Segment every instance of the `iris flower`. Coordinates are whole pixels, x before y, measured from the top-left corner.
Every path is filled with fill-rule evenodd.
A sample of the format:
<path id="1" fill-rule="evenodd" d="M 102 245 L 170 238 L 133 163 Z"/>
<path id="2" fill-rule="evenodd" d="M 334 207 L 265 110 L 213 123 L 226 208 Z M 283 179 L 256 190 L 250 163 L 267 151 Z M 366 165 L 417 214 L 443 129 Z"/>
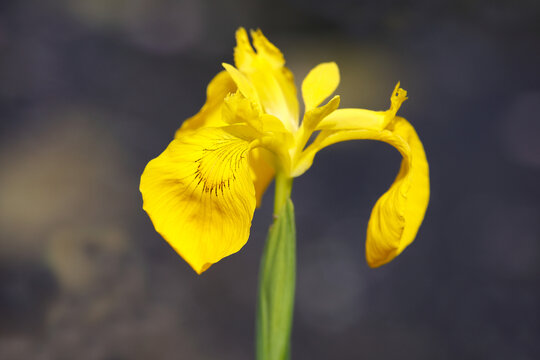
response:
<path id="1" fill-rule="evenodd" d="M 336 95 L 323 105 L 320 105 L 335 92 L 340 80 L 339 68 L 334 62 L 323 63 L 312 69 L 302 82 L 301 91 L 305 112 L 300 122 L 297 92 L 292 75 L 279 49 L 267 40 L 260 30 L 251 31 L 252 45 L 245 29 L 241 28 L 236 33 L 236 46 L 234 50 L 234 66 L 224 63 L 224 70 L 218 73 L 208 85 L 206 102 L 198 113 L 184 122 L 169 145 L 159 156 L 148 163 L 141 177 L 140 189 L 143 195 L 144 209 L 150 217 L 156 229 L 199 275 L 223 258 L 239 251 L 248 240 L 254 210 L 260 204 L 263 193 L 275 176 L 293 178 L 301 175 L 310 168 L 317 153 L 328 146 L 342 141 L 367 139 L 383 141 L 395 147 L 402 156 L 401 167 L 392 185 L 376 202 L 368 224 L 366 242 L 366 258 L 369 266 L 376 267 L 389 262 L 404 250 L 414 239 L 423 219 L 429 199 L 429 176 L 428 165 L 422 144 L 412 125 L 396 113 L 406 98 L 406 92 L 397 85 L 391 95 L 389 110 L 375 111 L 353 108 L 339 109 L 340 97 Z"/>

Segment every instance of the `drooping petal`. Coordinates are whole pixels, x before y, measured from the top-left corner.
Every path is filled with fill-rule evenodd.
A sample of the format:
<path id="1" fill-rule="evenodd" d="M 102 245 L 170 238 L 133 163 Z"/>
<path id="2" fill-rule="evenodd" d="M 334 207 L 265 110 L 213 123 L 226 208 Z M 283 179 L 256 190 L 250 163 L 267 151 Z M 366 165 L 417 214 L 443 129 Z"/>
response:
<path id="1" fill-rule="evenodd" d="M 408 152 L 401 152 L 404 157 L 400 170 L 393 184 L 387 192 L 381 196 L 373 209 L 368 226 L 366 245 L 366 258 L 369 265 L 375 267 L 385 264 L 401 253 L 415 238 L 423 219 L 428 205 L 430 193 L 429 168 L 423 146 L 414 129 L 405 119 L 398 117 L 394 120 L 392 132 L 397 142 L 405 141 L 409 147 Z"/>
<path id="2" fill-rule="evenodd" d="M 195 115 L 183 122 L 181 127 L 177 131 L 174 138 L 177 138 L 188 132 L 196 130 L 203 127 L 218 127 L 228 125 L 222 121 L 221 113 L 221 109 L 224 99 L 228 94 L 236 91 L 237 87 L 229 74 L 225 71 L 221 71 L 212 79 L 207 88 L 207 98 L 205 103 L 199 112 Z"/>
<path id="3" fill-rule="evenodd" d="M 298 126 L 298 103 L 293 75 L 284 65 L 285 61 L 279 49 L 267 40 L 260 30 L 251 32 L 255 49 L 251 46 L 247 33 L 243 27 L 236 32 L 237 45 L 235 49 L 235 66 L 249 81 L 256 90 L 257 98 L 267 114 L 273 115 L 282 121 L 289 131 L 294 131 Z M 235 80 L 240 88 L 242 80 L 236 75 Z M 243 92 L 246 97 L 256 100 L 252 95 Z M 227 66 L 227 71 L 232 72 Z"/>
<path id="4" fill-rule="evenodd" d="M 323 148 L 334 143 L 351 140 L 366 139 L 383 141 L 395 147 L 403 157 L 400 170 L 394 182 L 388 191 L 380 197 L 373 209 L 368 226 L 366 245 L 366 258 L 369 265 L 375 267 L 385 264 L 401 253 L 414 239 L 423 219 L 428 204 L 430 191 L 429 178 L 429 169 L 423 146 L 411 124 L 401 117 L 395 117 L 389 125 L 383 130 L 364 129 L 348 130 L 323 130 L 314 142 L 305 151 L 300 162 L 298 173 L 305 171 L 311 164 L 316 153 Z"/>
<path id="5" fill-rule="evenodd" d="M 311 70 L 303 81 L 302 86 L 302 93 L 306 112 L 318 106 L 335 91 L 340 81 L 339 69 L 336 63 L 332 62 L 319 64 Z"/>
<path id="6" fill-rule="evenodd" d="M 199 274 L 221 259 L 240 250 L 248 239 L 252 218 L 256 203 L 255 190 L 250 172 L 249 161 L 250 140 L 232 135 L 226 128 L 204 128 L 173 140 L 161 155 L 149 162 L 142 175 L 140 187 L 144 203 L 143 207 L 150 217 L 156 229 L 169 243 L 193 268 Z"/>

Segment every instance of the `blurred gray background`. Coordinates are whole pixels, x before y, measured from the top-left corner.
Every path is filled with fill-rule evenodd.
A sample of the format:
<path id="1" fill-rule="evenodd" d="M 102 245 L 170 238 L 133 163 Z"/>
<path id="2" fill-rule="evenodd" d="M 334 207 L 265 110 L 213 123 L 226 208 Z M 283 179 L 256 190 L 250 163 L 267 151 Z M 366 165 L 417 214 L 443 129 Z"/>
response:
<path id="1" fill-rule="evenodd" d="M 427 215 L 414 244 L 392 263 L 371 271 L 364 261 L 365 230 L 373 203 L 388 188 L 399 168 L 400 155 L 388 145 L 369 141 L 341 143 L 319 154 L 312 169 L 294 182 L 293 197 L 296 207 L 298 242 L 298 273 L 292 359 L 540 359 L 540 7 L 538 1 L 408 1 L 296 0 L 292 1 L 100 0 L 1 0 L 0 5 L 0 360 L 252 359 L 258 263 L 272 212 L 272 190 L 267 194 L 262 208 L 256 211 L 250 240 L 242 251 L 218 263 L 200 277 L 162 240 L 141 208 L 138 179 L 146 163 L 164 149 L 183 120 L 197 112 L 204 101 L 206 84 L 221 68 L 221 61 L 231 62 L 236 27 L 260 28 L 284 53 L 298 83 L 317 63 L 334 60 L 340 65 L 342 80 L 339 90 L 343 106 L 386 110 L 394 84 L 399 80 L 410 96 L 400 111 L 415 126 L 425 146 L 431 168 L 432 196 Z"/>

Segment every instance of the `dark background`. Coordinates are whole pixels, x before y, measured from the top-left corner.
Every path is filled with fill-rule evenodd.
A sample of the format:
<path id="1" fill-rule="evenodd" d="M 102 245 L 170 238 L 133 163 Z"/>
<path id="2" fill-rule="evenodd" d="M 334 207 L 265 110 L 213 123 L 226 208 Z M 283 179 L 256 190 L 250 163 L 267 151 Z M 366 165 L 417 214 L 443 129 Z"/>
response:
<path id="1" fill-rule="evenodd" d="M 305 1 L 88 0 L 26 1 L 0 1 L 0 359 L 104 359 L 252 359 L 258 263 L 272 211 L 272 190 L 266 195 L 263 207 L 256 211 L 250 240 L 242 251 L 218 263 L 200 277 L 162 240 L 141 208 L 138 179 L 146 163 L 164 149 L 183 120 L 197 112 L 204 101 L 206 84 L 221 68 L 221 61 L 232 62 L 235 29 L 239 26 L 260 28 L 284 53 L 298 84 L 313 65 L 334 59 L 341 68 L 342 83 L 338 89 L 343 106 L 386 110 L 394 84 L 400 80 L 410 97 L 399 112 L 415 126 L 425 146 L 431 169 L 432 195 L 426 218 L 413 245 L 392 263 L 371 271 L 364 261 L 365 231 L 372 205 L 391 183 L 399 167 L 400 155 L 388 145 L 371 141 L 342 143 L 319 153 L 312 169 L 294 182 L 293 197 L 296 207 L 298 242 L 298 273 L 292 359 L 540 359 L 540 7 L 538 1 Z"/>

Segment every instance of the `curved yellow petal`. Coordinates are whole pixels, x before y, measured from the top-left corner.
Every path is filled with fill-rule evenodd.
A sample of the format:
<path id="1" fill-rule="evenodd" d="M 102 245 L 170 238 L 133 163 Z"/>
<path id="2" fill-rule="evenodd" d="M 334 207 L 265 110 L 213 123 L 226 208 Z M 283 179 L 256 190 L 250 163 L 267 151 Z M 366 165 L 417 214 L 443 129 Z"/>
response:
<path id="1" fill-rule="evenodd" d="M 222 121 L 221 113 L 221 109 L 224 99 L 228 94 L 236 91 L 237 87 L 230 75 L 225 71 L 220 71 L 210 82 L 206 90 L 207 95 L 206 102 L 198 113 L 190 118 L 184 121 L 182 125 L 177 131 L 175 135 L 175 139 L 191 131 L 193 131 L 203 127 L 213 127 L 224 126 L 227 124 Z"/>
<path id="2" fill-rule="evenodd" d="M 199 274 L 221 259 L 240 250 L 248 239 L 252 219 L 256 203 L 255 192 L 248 161 L 250 146 L 249 140 L 234 136 L 223 128 L 204 128 L 173 140 L 162 154 L 148 163 L 141 177 L 140 189 L 144 203 L 143 207 L 150 217 L 156 229 L 169 243 L 192 267 Z"/>
<path id="3" fill-rule="evenodd" d="M 330 62 L 326 63 L 321 63 L 311 70 L 303 81 L 302 86 L 302 94 L 305 106 L 305 110 L 306 112 L 318 106 L 328 97 L 334 92 L 339 84 L 340 80 L 339 68 L 335 62 Z"/>
<path id="4" fill-rule="evenodd" d="M 267 40 L 260 30 L 251 32 L 255 49 L 250 44 L 247 32 L 244 28 L 239 28 L 236 34 L 237 45 L 234 54 L 236 68 L 245 76 L 256 90 L 256 96 L 242 92 L 248 98 L 259 101 L 267 114 L 273 115 L 282 121 L 289 131 L 295 131 L 298 126 L 298 102 L 293 75 L 284 65 L 285 61 L 279 49 Z M 236 75 L 235 80 L 240 88 L 241 84 L 244 80 Z M 231 74 L 234 72 L 227 68 Z"/>
<path id="5" fill-rule="evenodd" d="M 394 119 L 392 132 L 394 137 L 387 142 L 393 145 L 402 141 L 408 144 L 408 152 L 402 152 L 403 158 L 400 170 L 394 182 L 390 188 L 377 202 L 373 209 L 368 226 L 366 244 L 366 258 L 369 265 L 375 267 L 385 264 L 401 253 L 408 245 L 412 243 L 423 220 L 428 205 L 430 193 L 429 168 L 423 146 L 411 124 L 401 117 Z"/>
<path id="6" fill-rule="evenodd" d="M 423 219 L 429 200 L 430 189 L 429 180 L 429 169 L 423 146 L 411 124 L 401 117 L 395 117 L 389 125 L 383 130 L 364 129 L 348 130 L 323 130 L 314 142 L 305 150 L 297 172 L 304 171 L 310 166 L 316 153 L 323 148 L 334 143 L 351 140 L 366 139 L 383 141 L 395 147 L 403 157 L 400 170 L 394 182 L 390 188 L 377 202 L 373 209 L 368 226 L 366 245 L 366 258 L 369 265 L 375 267 L 385 264 L 401 253 L 414 239 Z"/>

